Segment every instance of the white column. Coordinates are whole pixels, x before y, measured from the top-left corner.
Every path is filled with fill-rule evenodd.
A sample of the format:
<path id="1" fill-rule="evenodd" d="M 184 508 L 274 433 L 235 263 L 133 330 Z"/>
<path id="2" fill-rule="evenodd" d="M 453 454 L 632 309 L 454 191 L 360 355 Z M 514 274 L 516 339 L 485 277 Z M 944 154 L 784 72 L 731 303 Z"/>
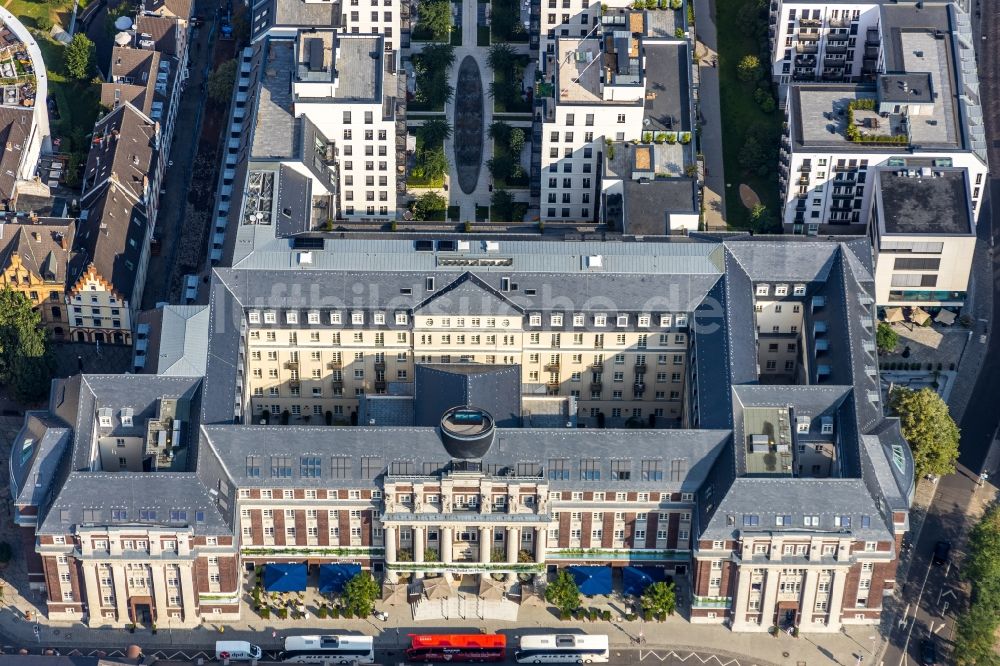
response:
<path id="1" fill-rule="evenodd" d="M 190 624 L 197 622 L 197 613 L 196 588 L 193 573 L 192 563 L 184 563 L 179 566 L 183 609 L 183 621 Z"/>
<path id="2" fill-rule="evenodd" d="M 154 600 L 155 614 L 155 622 L 160 623 L 166 622 L 168 618 L 168 597 L 166 584 L 165 565 L 157 563 L 150 565 Z"/>
<path id="3" fill-rule="evenodd" d="M 839 629 L 842 623 L 841 618 L 847 574 L 847 570 L 834 569 L 833 574 L 829 607 L 829 615 L 828 628 L 834 630 Z"/>
<path id="4" fill-rule="evenodd" d="M 506 536 L 507 559 L 508 563 L 516 564 L 518 561 L 520 546 L 520 529 L 516 527 L 507 527 Z"/>
<path id="5" fill-rule="evenodd" d="M 769 627 L 773 625 L 775 620 L 776 604 L 776 597 L 780 573 L 780 569 L 774 567 L 766 569 L 765 589 L 761 607 L 762 623 L 765 627 Z"/>
<path id="6" fill-rule="evenodd" d="M 732 621 L 734 630 L 747 626 L 746 616 L 748 613 L 748 602 L 750 595 L 752 572 L 753 570 L 747 565 L 738 567 L 739 575 L 737 586 L 737 595 L 732 604 Z"/>
<path id="7" fill-rule="evenodd" d="M 487 526 L 479 527 L 480 555 L 480 563 L 489 563 L 492 549 L 492 537 L 493 533 L 492 528 Z"/>
<path id="8" fill-rule="evenodd" d="M 446 564 L 451 564 L 453 557 L 453 528 L 449 526 L 440 528 L 439 543 L 441 557 L 441 561 Z"/>
<path id="9" fill-rule="evenodd" d="M 806 630 L 812 625 L 815 606 L 818 581 L 819 570 L 811 567 L 806 569 L 806 573 L 803 583 L 803 590 L 801 598 L 799 616 L 799 626 Z"/>
<path id="10" fill-rule="evenodd" d="M 384 556 L 386 571 L 386 580 L 391 583 L 395 583 L 397 579 L 396 574 L 390 570 L 390 566 L 396 562 L 397 536 L 397 528 L 394 526 L 384 526 L 383 530 L 384 552 Z"/>
<path id="11" fill-rule="evenodd" d="M 520 529 L 512 526 L 508 526 L 505 535 L 506 539 L 507 561 L 509 564 L 516 565 L 518 561 L 520 542 Z M 514 582 L 515 574 L 510 572 L 507 576 L 508 582 Z"/>
<path id="12" fill-rule="evenodd" d="M 387 565 L 395 563 L 396 559 L 397 535 L 397 528 L 394 526 L 384 526 L 384 558 Z"/>
<path id="13" fill-rule="evenodd" d="M 417 526 L 412 528 L 413 536 L 413 556 L 414 563 L 420 563 L 424 562 L 425 539 L 425 528 L 422 526 Z M 416 571 L 415 574 L 415 578 L 423 578 L 423 572 Z"/>
<path id="14" fill-rule="evenodd" d="M 539 527 L 535 527 L 535 562 L 540 564 L 545 562 L 546 555 L 547 535 L 547 529 L 541 526 Z"/>
<path id="15" fill-rule="evenodd" d="M 124 565 L 116 563 L 112 565 L 112 572 L 117 613 L 119 622 L 126 623 L 130 621 L 127 604 L 128 596 L 127 582 Z"/>
<path id="16" fill-rule="evenodd" d="M 90 562 L 84 561 L 81 568 L 83 569 L 85 590 L 88 608 L 88 622 L 89 626 L 94 627 L 99 626 L 103 621 L 101 610 L 101 600 L 100 587 L 96 571 L 97 565 Z"/>

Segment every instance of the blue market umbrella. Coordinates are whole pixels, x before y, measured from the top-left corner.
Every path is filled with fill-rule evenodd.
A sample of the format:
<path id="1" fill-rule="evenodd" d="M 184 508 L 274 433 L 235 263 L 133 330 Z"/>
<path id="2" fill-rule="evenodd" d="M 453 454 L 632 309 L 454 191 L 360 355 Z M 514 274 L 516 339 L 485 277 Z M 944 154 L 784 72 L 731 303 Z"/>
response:
<path id="1" fill-rule="evenodd" d="M 305 591 L 306 587 L 307 574 L 306 565 L 302 564 L 266 564 L 262 583 L 266 592 L 298 592 Z"/>
<path id="2" fill-rule="evenodd" d="M 318 589 L 321 594 L 338 594 L 342 592 L 347 582 L 361 572 L 361 566 L 357 564 L 321 564 L 319 570 L 319 584 Z"/>
<path id="3" fill-rule="evenodd" d="M 610 594 L 612 590 L 612 585 L 611 568 L 607 566 L 574 566 L 568 568 L 576 583 L 581 594 L 589 596 Z"/>
<path id="4" fill-rule="evenodd" d="M 637 596 L 641 596 L 647 587 L 656 582 L 666 581 L 669 577 L 665 569 L 658 567 L 627 566 L 623 568 L 623 594 Z"/>

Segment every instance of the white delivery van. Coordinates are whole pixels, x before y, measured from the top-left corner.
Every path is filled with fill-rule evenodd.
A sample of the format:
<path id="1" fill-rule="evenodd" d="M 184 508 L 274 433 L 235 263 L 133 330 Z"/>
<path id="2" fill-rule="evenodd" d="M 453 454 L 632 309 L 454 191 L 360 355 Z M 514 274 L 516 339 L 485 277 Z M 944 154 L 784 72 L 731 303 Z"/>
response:
<path id="1" fill-rule="evenodd" d="M 244 661 L 259 660 L 263 657 L 261 648 L 246 641 L 217 641 L 215 647 L 215 656 L 218 661 Z"/>

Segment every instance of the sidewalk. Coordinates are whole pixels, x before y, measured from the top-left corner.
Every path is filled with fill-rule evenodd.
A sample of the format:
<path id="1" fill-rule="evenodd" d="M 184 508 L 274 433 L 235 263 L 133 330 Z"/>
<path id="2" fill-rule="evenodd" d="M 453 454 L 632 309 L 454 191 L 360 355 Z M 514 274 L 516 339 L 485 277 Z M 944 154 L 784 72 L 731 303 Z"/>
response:
<path id="1" fill-rule="evenodd" d="M 695 54 L 699 59 L 699 113 L 701 150 L 704 157 L 706 174 L 703 192 L 704 200 L 704 221 L 706 230 L 726 230 L 725 191 L 722 139 L 722 131 L 718 69 L 711 64 L 717 59 L 718 46 L 714 17 L 715 5 L 714 0 L 695 0 L 695 29 L 696 33 Z"/>
<path id="2" fill-rule="evenodd" d="M 147 629 L 139 629 L 134 634 L 122 629 L 90 629 L 82 625 L 40 625 L 40 636 L 37 641 L 33 633 L 33 624 L 15 616 L 8 607 L 0 611 L 0 629 L 13 647 L 55 647 L 66 653 L 66 648 L 76 648 L 83 652 L 98 650 L 108 651 L 121 650 L 131 644 L 140 645 L 146 652 L 183 650 L 193 659 L 191 652 L 210 650 L 216 640 L 249 640 L 267 650 L 279 649 L 285 637 L 323 630 L 374 635 L 377 649 L 392 650 L 408 644 L 408 634 L 417 631 L 453 631 L 503 633 L 515 641 L 522 633 L 538 633 L 539 628 L 609 635 L 613 649 L 710 653 L 729 658 L 746 659 L 759 666 L 804 663 L 812 664 L 836 662 L 853 665 L 860 656 L 867 665 L 871 663 L 872 635 L 878 632 L 872 626 L 855 626 L 834 634 L 801 634 L 798 638 L 786 635 L 772 637 L 765 633 L 733 633 L 719 625 L 692 625 L 680 616 L 674 616 L 662 623 L 626 622 L 559 622 L 548 607 L 523 606 L 517 622 L 482 621 L 477 619 L 440 621 L 418 624 L 411 621 L 409 607 L 380 605 L 391 615 L 386 623 L 369 620 L 320 620 L 312 616 L 307 620 L 261 620 L 247 611 L 247 621 L 220 629 L 219 625 L 208 623 L 194 629 L 174 631 L 162 624 L 155 636 Z M 640 637 L 644 639 L 641 645 L 634 641 Z"/>
<path id="3" fill-rule="evenodd" d="M 951 414 L 956 423 L 961 423 L 966 408 L 974 390 L 988 347 L 988 336 L 986 343 L 980 340 L 981 334 L 989 335 L 994 296 L 992 286 L 992 251 L 984 241 L 978 240 L 976 246 L 967 300 L 962 314 L 968 314 L 974 321 L 969 341 L 964 350 L 958 368 L 958 375 L 948 401 Z"/>

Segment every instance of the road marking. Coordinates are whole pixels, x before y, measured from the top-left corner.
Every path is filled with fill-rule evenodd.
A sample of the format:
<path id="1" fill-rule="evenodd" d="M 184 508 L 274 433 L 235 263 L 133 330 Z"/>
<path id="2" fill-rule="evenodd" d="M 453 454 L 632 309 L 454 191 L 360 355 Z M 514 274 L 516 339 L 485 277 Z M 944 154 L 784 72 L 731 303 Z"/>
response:
<path id="1" fill-rule="evenodd" d="M 941 625 L 937 626 L 937 627 L 932 629 L 930 633 L 936 634 L 943 628 L 946 626 L 946 622 L 942 622 Z"/>
<path id="2" fill-rule="evenodd" d="M 903 646 L 902 655 L 900 662 L 901 666 L 905 666 L 907 662 L 906 656 L 913 629 L 916 622 L 916 611 L 919 607 L 919 603 L 922 598 L 925 587 L 931 570 L 933 566 L 933 558 L 928 563 L 924 578 L 921 585 L 918 595 L 917 602 L 915 605 L 913 617 Z"/>
<path id="3" fill-rule="evenodd" d="M 707 657 L 703 657 L 697 653 L 691 652 L 683 656 L 671 650 L 661 654 L 660 652 L 651 650 L 647 651 L 639 650 L 639 661 L 642 662 L 648 657 L 652 657 L 660 662 L 664 662 L 668 659 L 672 657 L 682 662 L 686 662 L 689 659 L 693 658 L 702 664 L 714 663 L 720 666 L 740 666 L 740 662 L 735 659 L 730 659 L 723 661 L 716 655 L 710 655 Z"/>

